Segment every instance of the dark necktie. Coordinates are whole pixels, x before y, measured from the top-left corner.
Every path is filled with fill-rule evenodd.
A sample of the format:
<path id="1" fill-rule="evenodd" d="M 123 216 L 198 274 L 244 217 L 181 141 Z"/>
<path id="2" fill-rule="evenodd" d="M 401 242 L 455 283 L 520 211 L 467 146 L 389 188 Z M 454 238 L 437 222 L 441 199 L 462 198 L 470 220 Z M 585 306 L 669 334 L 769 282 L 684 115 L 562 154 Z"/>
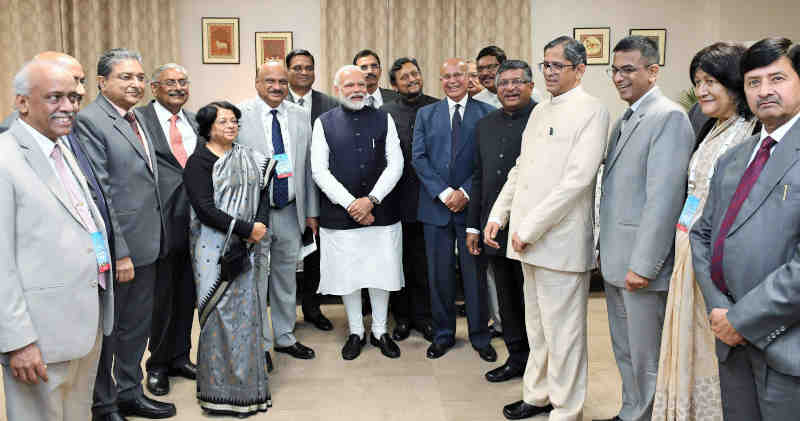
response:
<path id="1" fill-rule="evenodd" d="M 152 166 L 149 155 L 148 150 L 145 144 L 145 141 L 140 132 L 133 112 L 129 112 L 125 114 L 124 118 L 130 125 L 133 131 L 142 145 L 143 150 L 149 168 L 152 170 Z"/>
<path id="2" fill-rule="evenodd" d="M 455 160 L 457 149 L 459 142 L 459 137 L 462 120 L 459 110 L 462 104 L 455 104 L 455 110 L 453 114 L 451 128 L 451 162 L 454 162 Z"/>
<path id="3" fill-rule="evenodd" d="M 304 107 L 304 102 L 305 102 L 303 98 L 300 98 L 297 100 L 297 104 L 302 107 L 303 105 Z"/>
<path id="4" fill-rule="evenodd" d="M 617 140 L 620 138 L 622 133 L 624 124 L 629 120 L 633 113 L 633 112 L 632 108 L 628 108 L 624 114 L 622 118 L 622 122 L 620 125 L 619 134 Z"/>
<path id="5" fill-rule="evenodd" d="M 721 224 L 717 239 L 714 244 L 713 252 L 711 262 L 711 277 L 714 283 L 721 292 L 728 294 L 729 290 L 725 280 L 722 266 L 723 260 L 725 239 L 743 204 L 752 188 L 756 182 L 766 163 L 770 156 L 770 150 L 777 142 L 769 136 L 763 139 L 761 146 L 752 162 L 745 171 L 735 192 Z"/>
<path id="6" fill-rule="evenodd" d="M 280 208 L 285 207 L 288 201 L 288 177 L 283 178 L 273 177 L 273 202 L 275 207 Z M 277 114 L 278 110 L 271 110 L 272 116 L 272 126 L 271 130 L 272 134 L 273 156 L 286 153 L 282 136 L 281 129 Z"/>

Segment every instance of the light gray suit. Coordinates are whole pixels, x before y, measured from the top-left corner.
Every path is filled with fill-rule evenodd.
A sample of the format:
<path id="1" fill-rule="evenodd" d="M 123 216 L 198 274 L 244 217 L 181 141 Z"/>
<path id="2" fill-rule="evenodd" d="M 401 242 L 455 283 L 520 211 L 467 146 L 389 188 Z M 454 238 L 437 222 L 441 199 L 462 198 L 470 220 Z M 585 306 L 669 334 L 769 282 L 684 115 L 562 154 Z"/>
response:
<path id="1" fill-rule="evenodd" d="M 268 281 L 263 283 L 268 288 L 269 300 L 271 308 L 271 324 L 263 323 L 266 350 L 272 349 L 274 329 L 275 345 L 279 347 L 289 347 L 297 341 L 293 334 L 296 320 L 296 294 L 297 290 L 296 273 L 298 255 L 302 244 L 301 237 L 306 225 L 305 218 L 319 216 L 318 190 L 311 176 L 310 154 L 311 128 L 308 114 L 299 106 L 285 100 L 282 104 L 285 108 L 289 127 L 282 127 L 282 131 L 289 134 L 288 139 L 284 136 L 284 147 L 292 158 L 293 175 L 290 180 L 292 184 L 295 196 L 294 202 L 281 209 L 271 209 L 268 233 L 265 240 L 265 248 L 270 254 L 270 273 Z M 242 115 L 238 142 L 252 148 L 268 157 L 272 156 L 272 139 L 267 139 L 262 116 L 270 106 L 258 97 L 240 104 Z M 266 303 L 264 303 L 264 321 L 268 320 L 266 313 Z"/>
<path id="2" fill-rule="evenodd" d="M 78 112 L 76 133 L 92 163 L 97 180 L 104 192 L 114 233 L 116 259 L 131 257 L 135 270 L 135 278 L 130 282 L 118 284 L 116 299 L 116 324 L 114 334 L 105 341 L 99 371 L 106 376 L 99 376 L 95 391 L 95 415 L 115 410 L 116 400 L 130 400 L 142 395 L 142 379 L 141 360 L 150 334 L 157 263 L 162 249 L 163 223 L 157 181 L 158 169 L 154 146 L 147 138 L 146 121 L 139 120 L 141 135 L 148 144 L 150 167 L 143 145 L 129 124 L 103 95 L 99 94 L 96 99 Z M 115 385 L 111 378 L 111 354 L 113 361 Z"/>
<path id="3" fill-rule="evenodd" d="M 113 282 L 105 275 L 106 291 L 99 290 L 97 268 L 91 233 L 73 207 L 67 191 L 29 130 L 16 121 L 5 134 L 0 135 L 0 227 L 0 271 L 4 274 L 0 282 L 0 296 L 4 297 L 0 310 L 0 361 L 3 365 L 8 420 L 47 420 L 57 413 L 68 419 L 81 416 L 86 419 L 102 333 L 110 334 L 114 321 L 114 299 Z M 48 384 L 26 385 L 13 378 L 5 354 L 35 342 L 41 351 L 50 379 Z M 80 186 L 97 229 L 106 237 L 103 219 L 91 198 L 91 191 L 83 181 Z M 62 148 L 65 160 L 78 180 L 84 179 L 77 162 L 67 148 Z M 79 373 L 70 373 L 76 366 L 81 368 Z M 87 402 L 67 402 L 83 398 Z"/>
<path id="4" fill-rule="evenodd" d="M 660 344 L 668 288 L 673 266 L 675 226 L 685 200 L 688 163 L 694 146 L 694 133 L 687 115 L 680 106 L 663 96 L 655 85 L 622 128 L 622 119 L 617 121 L 610 136 L 608 153 L 603 174 L 600 208 L 600 224 L 599 245 L 601 269 L 605 284 L 610 327 L 614 352 L 623 382 L 623 400 L 619 417 L 626 421 L 650 420 L 657 375 Z M 625 290 L 625 277 L 629 270 L 650 280 L 649 287 L 632 292 Z"/>
<path id="5" fill-rule="evenodd" d="M 690 234 L 695 272 L 709 311 L 714 308 L 728 308 L 727 319 L 749 344 L 732 349 L 717 339 L 717 353 L 720 363 L 720 376 L 726 420 L 782 420 L 797 419 L 800 413 L 800 327 L 800 190 L 800 123 L 796 123 L 773 149 L 770 157 L 731 226 L 724 243 L 723 274 L 731 296 L 723 295 L 710 278 L 710 262 L 723 219 L 755 148 L 761 141 L 759 135 L 754 136 L 729 151 L 720 158 L 710 185 L 710 191 L 702 217 L 695 223 Z"/>

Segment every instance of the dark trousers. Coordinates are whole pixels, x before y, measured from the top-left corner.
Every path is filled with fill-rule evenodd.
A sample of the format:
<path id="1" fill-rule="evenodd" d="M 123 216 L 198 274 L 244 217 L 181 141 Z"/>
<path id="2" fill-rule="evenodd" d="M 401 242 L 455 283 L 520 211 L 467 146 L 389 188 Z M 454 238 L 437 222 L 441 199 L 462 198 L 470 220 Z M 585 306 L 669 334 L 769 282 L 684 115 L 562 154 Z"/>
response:
<path id="1" fill-rule="evenodd" d="M 318 250 L 305 257 L 303 261 L 303 271 L 302 276 L 298 276 L 298 290 L 300 291 L 301 307 L 304 318 L 314 317 L 321 314 L 320 305 L 321 296 L 317 292 L 320 280 L 320 255 L 319 248 L 320 244 L 318 235 L 315 240 Z"/>
<path id="2" fill-rule="evenodd" d="M 503 324 L 503 338 L 509 353 L 508 364 L 518 368 L 525 368 L 530 350 L 526 331 L 525 320 L 524 292 L 523 287 L 524 281 L 521 263 L 503 256 L 485 254 L 479 258 L 480 270 L 485 272 L 486 264 L 492 265 L 494 269 L 499 311 Z"/>
<path id="3" fill-rule="evenodd" d="M 150 356 L 146 364 L 147 371 L 166 371 L 172 366 L 176 367 L 189 362 L 189 352 L 191 345 L 191 335 L 196 299 L 196 292 L 189 252 L 187 250 L 168 255 L 166 258 L 159 260 L 158 269 L 158 282 L 154 289 L 154 310 L 152 318 L 152 326 L 149 344 Z"/>
<path id="4" fill-rule="evenodd" d="M 457 240 L 458 254 L 463 282 L 470 341 L 474 347 L 483 348 L 489 344 L 487 290 L 485 272 L 481 274 L 477 269 L 476 259 L 469 253 L 465 243 L 466 235 L 465 226 L 451 221 L 447 226 L 438 226 L 424 223 L 424 237 L 428 262 L 428 274 L 430 282 L 431 305 L 434 334 L 434 342 L 444 344 L 453 342 L 456 328 L 456 310 L 455 306 L 456 286 L 456 258 L 453 247 Z"/>
<path id="5" fill-rule="evenodd" d="M 118 400 L 123 401 L 134 399 L 142 395 L 142 378 L 141 361 L 149 338 L 153 309 L 153 293 L 157 272 L 158 262 L 149 265 L 136 267 L 134 280 L 124 283 L 114 282 L 115 306 L 115 324 L 112 334 L 104 337 L 102 346 L 94 392 L 93 414 L 97 416 L 116 411 Z"/>
<path id="6" fill-rule="evenodd" d="M 430 290 L 428 278 L 423 224 L 418 222 L 402 222 L 403 238 L 403 268 L 405 279 L 405 287 L 398 291 L 392 291 L 390 297 L 390 308 L 397 323 L 412 323 L 416 325 L 421 325 L 429 323 L 431 318 L 431 311 Z"/>

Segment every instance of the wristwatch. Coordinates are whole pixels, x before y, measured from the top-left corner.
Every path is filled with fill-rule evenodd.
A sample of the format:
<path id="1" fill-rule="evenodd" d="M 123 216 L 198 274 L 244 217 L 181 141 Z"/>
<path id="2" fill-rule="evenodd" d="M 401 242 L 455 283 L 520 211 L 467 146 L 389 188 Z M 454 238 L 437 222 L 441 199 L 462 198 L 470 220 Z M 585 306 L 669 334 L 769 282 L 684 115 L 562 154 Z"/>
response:
<path id="1" fill-rule="evenodd" d="M 379 205 L 380 203 L 380 202 L 375 196 L 371 195 L 369 195 L 368 198 L 373 205 Z"/>

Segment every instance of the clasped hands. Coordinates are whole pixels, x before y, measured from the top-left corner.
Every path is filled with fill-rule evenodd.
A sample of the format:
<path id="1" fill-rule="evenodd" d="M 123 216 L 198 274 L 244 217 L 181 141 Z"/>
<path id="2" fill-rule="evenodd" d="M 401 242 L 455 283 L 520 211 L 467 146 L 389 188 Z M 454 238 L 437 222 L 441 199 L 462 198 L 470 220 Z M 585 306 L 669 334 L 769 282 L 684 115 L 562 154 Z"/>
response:
<path id="1" fill-rule="evenodd" d="M 371 212 L 374 206 L 371 200 L 367 197 L 363 197 L 353 201 L 347 208 L 348 214 L 357 222 L 362 225 L 367 226 L 374 223 L 375 219 Z"/>
<path id="2" fill-rule="evenodd" d="M 467 197 L 464 192 L 459 189 L 454 189 L 448 196 L 443 203 L 451 212 L 456 213 L 461 212 L 465 208 L 469 201 Z"/>

